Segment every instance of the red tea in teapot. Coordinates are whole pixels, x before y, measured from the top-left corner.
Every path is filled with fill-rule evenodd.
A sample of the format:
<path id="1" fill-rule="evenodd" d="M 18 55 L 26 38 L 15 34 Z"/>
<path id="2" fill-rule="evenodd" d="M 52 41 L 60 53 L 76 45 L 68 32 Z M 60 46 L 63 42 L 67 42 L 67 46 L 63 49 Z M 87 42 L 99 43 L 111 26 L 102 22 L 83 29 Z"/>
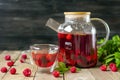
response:
<path id="1" fill-rule="evenodd" d="M 97 55 L 96 40 L 96 35 L 86 34 L 72 34 L 58 33 L 59 47 L 59 51 L 58 60 L 66 63 L 66 65 L 71 66 L 86 67 L 90 67 L 94 66 L 97 62 Z"/>

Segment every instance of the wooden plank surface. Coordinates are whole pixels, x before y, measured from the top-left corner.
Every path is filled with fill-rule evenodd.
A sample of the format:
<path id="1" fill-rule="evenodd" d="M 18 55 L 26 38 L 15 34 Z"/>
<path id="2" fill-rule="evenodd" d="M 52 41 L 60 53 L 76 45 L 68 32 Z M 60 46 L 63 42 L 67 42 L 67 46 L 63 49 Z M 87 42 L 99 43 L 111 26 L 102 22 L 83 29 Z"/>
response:
<path id="1" fill-rule="evenodd" d="M 14 61 L 16 61 L 16 60 L 20 54 L 20 51 L 3 51 L 0 55 L 0 70 L 2 66 L 3 67 L 7 67 L 8 71 L 10 68 L 11 67 L 8 67 L 6 63 L 8 62 L 4 59 L 4 56 L 8 54 L 11 55 L 11 59 Z M 5 73 L 1 73 L 0 71 L 0 80 L 2 80 L 2 78 L 4 78 L 6 74 Z"/>
<path id="2" fill-rule="evenodd" d="M 15 63 L 13 67 L 12 65 L 12 67 L 16 68 L 17 72 L 15 75 L 11 75 L 9 72 L 9 70 L 6 74 L 5 77 L 2 78 L 2 80 L 33 80 L 35 75 L 36 70 L 37 72 L 37 67 L 30 64 L 29 58 L 27 59 L 25 63 L 21 63 L 20 61 L 21 55 L 19 55 L 19 59 L 18 57 Z M 31 77 L 25 77 L 23 74 L 23 70 L 26 69 L 27 68 L 31 69 L 32 72 Z M 17 56 L 17 53 L 16 54 Z M 13 56 L 13 55 L 12 54 L 12 56 Z"/>
<path id="3" fill-rule="evenodd" d="M 95 80 L 120 80 L 120 72 L 113 72 L 109 70 L 107 71 L 102 71 L 98 68 L 90 68 L 89 70 L 95 78 Z"/>
<path id="4" fill-rule="evenodd" d="M 63 75 L 60 75 L 60 77 L 56 78 L 52 75 L 48 73 L 43 73 L 41 74 L 38 70 L 37 72 L 34 80 L 63 80 Z"/>
<path id="5" fill-rule="evenodd" d="M 61 76 L 59 78 L 55 78 L 52 74 L 48 73 L 44 73 L 40 71 L 40 70 L 37 66 L 33 65 L 30 64 L 30 58 L 28 57 L 25 63 L 21 63 L 20 61 L 21 55 L 21 51 L 0 51 L 0 68 L 5 66 L 6 68 L 7 66 L 8 72 L 6 73 L 1 73 L 0 71 L 0 80 L 120 80 L 120 71 L 116 72 L 113 72 L 109 70 L 107 71 L 102 71 L 98 68 L 100 67 L 90 68 L 83 68 L 85 69 L 81 68 L 81 70 L 79 72 L 75 73 L 68 72 L 63 75 L 59 75 Z M 9 68 L 6 64 L 7 62 L 4 58 L 4 56 L 7 54 L 11 55 L 11 58 L 14 62 L 15 60 L 15 62 L 14 66 L 10 67 Z M 22 71 L 26 68 L 30 68 L 32 71 L 32 73 L 30 77 L 25 77 L 22 72 L 24 72 Z M 16 68 L 17 72 L 15 75 L 11 75 L 9 72 L 10 68 L 12 68 L 12 67 Z M 29 55 L 28 53 L 27 55 Z"/>
<path id="6" fill-rule="evenodd" d="M 89 69 L 81 69 L 79 72 L 75 73 L 70 73 L 72 72 L 65 73 L 65 77 L 64 75 L 65 79 L 66 80 L 95 80 L 95 79 L 92 74 L 87 70 Z"/>
<path id="7" fill-rule="evenodd" d="M 70 72 L 66 73 L 64 77 L 65 77 L 65 80 L 120 80 L 120 72 L 119 71 L 117 72 L 113 72 L 109 70 L 107 71 L 101 71 L 98 67 L 96 68 L 82 69 L 80 69 L 82 70 L 76 73 L 72 73 Z"/>
<path id="8" fill-rule="evenodd" d="M 49 80 L 47 79 L 52 80 L 63 80 L 63 75 L 62 75 L 58 78 L 52 77 L 54 76 L 50 73 L 44 73 L 40 72 L 37 66 L 36 65 L 32 65 L 30 62 L 29 54 L 27 54 L 28 57 L 25 63 L 21 63 L 20 61 L 21 55 L 21 51 L 3 51 L 0 55 L 0 68 L 6 66 L 8 70 L 10 70 L 10 68 L 14 68 L 13 67 L 17 69 L 15 70 L 17 70 L 15 75 L 11 75 L 9 71 L 7 72 L 8 73 L 1 73 L 0 71 L 0 80 Z M 9 67 L 5 64 L 8 62 L 4 60 L 4 56 L 7 54 L 11 55 L 13 61 L 15 61 L 15 62 L 14 66 L 10 67 Z M 32 71 L 32 73 L 30 77 L 25 77 L 23 74 L 23 70 L 27 68 L 30 68 Z"/>

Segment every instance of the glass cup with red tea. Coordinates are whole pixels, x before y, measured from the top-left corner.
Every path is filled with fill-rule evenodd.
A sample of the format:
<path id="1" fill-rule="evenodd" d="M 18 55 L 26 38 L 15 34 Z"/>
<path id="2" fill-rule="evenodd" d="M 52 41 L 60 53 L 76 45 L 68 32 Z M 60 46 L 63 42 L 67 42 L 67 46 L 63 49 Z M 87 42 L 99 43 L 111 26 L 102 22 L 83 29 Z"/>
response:
<path id="1" fill-rule="evenodd" d="M 58 52 L 58 48 L 59 49 L 57 45 L 51 44 L 33 44 L 35 45 L 31 45 L 30 48 L 30 55 L 31 53 L 30 58 L 31 56 L 30 60 L 31 58 L 31 63 L 37 65 L 40 69 L 42 71 L 47 71 L 52 72 L 53 71 L 56 64 L 57 56 Z"/>

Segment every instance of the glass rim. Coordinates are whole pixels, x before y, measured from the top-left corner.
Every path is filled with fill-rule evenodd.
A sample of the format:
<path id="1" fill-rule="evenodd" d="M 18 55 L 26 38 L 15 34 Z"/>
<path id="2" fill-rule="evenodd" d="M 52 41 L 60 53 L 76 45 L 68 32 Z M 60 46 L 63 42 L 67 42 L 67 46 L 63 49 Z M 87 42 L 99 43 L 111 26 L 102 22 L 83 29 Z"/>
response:
<path id="1" fill-rule="evenodd" d="M 40 49 L 39 45 L 40 46 L 46 46 L 51 47 L 55 47 L 59 48 L 59 46 L 55 44 L 32 44 L 34 45 L 30 45 L 30 49 L 33 49 L 31 48 L 36 49 Z"/>

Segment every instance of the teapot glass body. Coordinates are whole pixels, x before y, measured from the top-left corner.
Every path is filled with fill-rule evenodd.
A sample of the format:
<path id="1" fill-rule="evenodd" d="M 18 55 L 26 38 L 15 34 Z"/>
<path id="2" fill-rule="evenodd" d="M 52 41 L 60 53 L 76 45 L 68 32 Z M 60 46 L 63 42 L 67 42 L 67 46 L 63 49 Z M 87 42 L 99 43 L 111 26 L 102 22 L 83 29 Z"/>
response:
<path id="1" fill-rule="evenodd" d="M 59 48 L 58 61 L 63 62 L 65 62 L 67 66 L 71 66 L 84 67 L 92 67 L 96 65 L 97 61 L 97 52 L 96 35 L 96 30 L 95 28 L 90 21 L 90 12 L 65 12 L 65 23 L 61 24 L 58 29 L 58 36 Z"/>

